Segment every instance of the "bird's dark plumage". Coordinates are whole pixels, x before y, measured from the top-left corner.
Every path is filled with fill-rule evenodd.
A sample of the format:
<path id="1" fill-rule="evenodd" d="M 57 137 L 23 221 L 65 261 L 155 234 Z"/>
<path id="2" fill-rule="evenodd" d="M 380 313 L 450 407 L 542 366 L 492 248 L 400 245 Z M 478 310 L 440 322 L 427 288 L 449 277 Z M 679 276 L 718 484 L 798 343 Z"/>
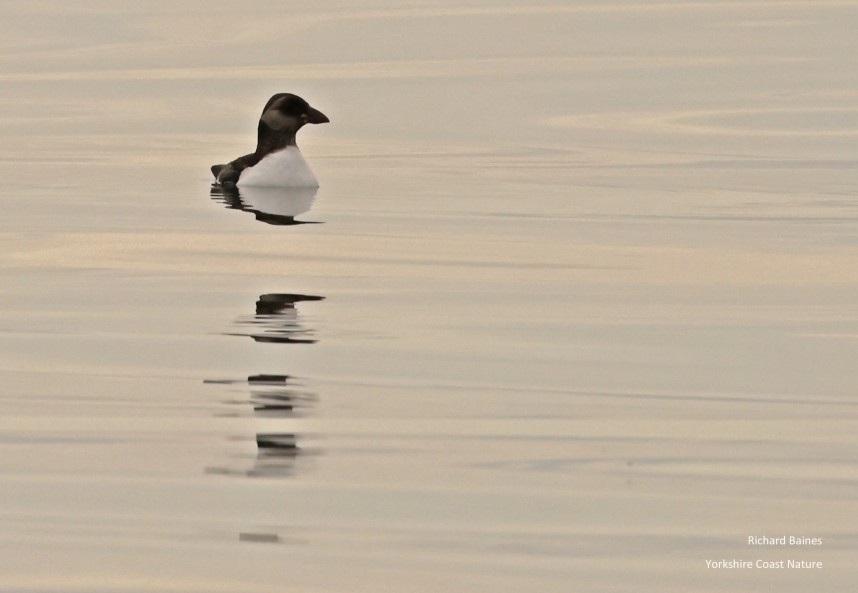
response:
<path id="1" fill-rule="evenodd" d="M 240 157 L 226 164 L 212 165 L 211 170 L 217 182 L 223 184 L 237 184 L 245 170 L 252 168 L 269 155 L 291 146 L 297 148 L 295 138 L 298 130 L 306 124 L 317 124 L 326 123 L 330 121 L 323 113 L 312 107 L 301 97 L 288 93 L 278 93 L 270 98 L 263 109 L 258 125 L 257 144 L 255 152 Z"/>

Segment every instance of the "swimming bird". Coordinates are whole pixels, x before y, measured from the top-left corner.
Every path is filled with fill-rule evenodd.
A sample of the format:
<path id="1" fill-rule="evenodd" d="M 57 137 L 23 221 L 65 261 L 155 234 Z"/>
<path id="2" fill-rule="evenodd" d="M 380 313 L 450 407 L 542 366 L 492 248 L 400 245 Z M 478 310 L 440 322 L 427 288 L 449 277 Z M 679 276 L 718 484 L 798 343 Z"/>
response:
<path id="1" fill-rule="evenodd" d="M 318 181 L 301 154 L 295 140 L 298 130 L 306 124 L 318 124 L 330 122 L 329 118 L 295 94 L 279 93 L 271 97 L 265 105 L 258 124 L 258 140 L 255 152 L 240 157 L 227 164 L 212 165 L 211 170 L 217 182 L 223 185 L 282 187 L 318 187 Z"/>

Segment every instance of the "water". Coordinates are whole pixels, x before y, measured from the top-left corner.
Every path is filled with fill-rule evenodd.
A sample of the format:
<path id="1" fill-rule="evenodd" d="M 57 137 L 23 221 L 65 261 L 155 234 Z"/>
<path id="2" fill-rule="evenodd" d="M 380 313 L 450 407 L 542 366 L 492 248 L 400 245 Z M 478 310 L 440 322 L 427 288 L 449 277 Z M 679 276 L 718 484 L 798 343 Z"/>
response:
<path id="1" fill-rule="evenodd" d="M 0 305 L 0 591 L 582 591 L 846 591 L 855 580 L 858 404 L 856 397 L 858 247 L 855 5 L 849 2 L 737 3 L 574 2 L 532 7 L 482 0 L 458 4 L 362 2 L 228 4 L 160 2 L 5 3 L 0 61 L 1 266 Z M 208 167 L 252 150 L 258 112 L 269 96 L 286 90 L 303 96 L 333 121 L 301 130 L 298 142 L 322 185 L 318 193 L 230 196 L 211 190 Z M 821 560 L 819 569 L 711 569 L 705 560 Z M 750 546 L 749 535 L 821 537 L 821 546 Z"/>

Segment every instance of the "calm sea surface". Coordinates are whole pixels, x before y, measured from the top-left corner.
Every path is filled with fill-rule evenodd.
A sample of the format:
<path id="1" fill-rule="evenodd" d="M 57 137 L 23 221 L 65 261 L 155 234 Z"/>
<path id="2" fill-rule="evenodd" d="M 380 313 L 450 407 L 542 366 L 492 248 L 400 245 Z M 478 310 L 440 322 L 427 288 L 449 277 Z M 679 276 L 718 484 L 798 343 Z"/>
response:
<path id="1" fill-rule="evenodd" d="M 854 2 L 570 2 L 524 6 L 512 1 L 416 2 L 4 1 L 0 30 L 0 269 L 0 592 L 405 592 L 582 593 L 845 592 L 858 580 L 858 71 L 858 5 Z M 302 129 L 298 142 L 321 183 L 319 192 L 213 192 L 208 167 L 253 150 L 258 115 L 270 94 L 296 92 L 330 117 L 330 124 Z M 821 545 L 749 545 L 749 536 L 818 538 Z M 784 568 L 712 568 L 723 560 L 784 562 Z M 817 568 L 787 568 L 789 560 L 823 563 Z"/>

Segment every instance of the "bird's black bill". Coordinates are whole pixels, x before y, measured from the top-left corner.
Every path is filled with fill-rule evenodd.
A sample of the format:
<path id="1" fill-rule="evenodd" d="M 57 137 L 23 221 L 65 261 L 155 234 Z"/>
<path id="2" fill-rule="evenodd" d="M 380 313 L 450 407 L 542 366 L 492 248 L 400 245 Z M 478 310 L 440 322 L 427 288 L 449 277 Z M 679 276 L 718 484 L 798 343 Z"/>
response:
<path id="1" fill-rule="evenodd" d="M 318 124 L 327 123 L 330 121 L 328 117 L 319 111 L 314 108 L 310 107 L 306 114 L 306 123 L 314 124 Z"/>

